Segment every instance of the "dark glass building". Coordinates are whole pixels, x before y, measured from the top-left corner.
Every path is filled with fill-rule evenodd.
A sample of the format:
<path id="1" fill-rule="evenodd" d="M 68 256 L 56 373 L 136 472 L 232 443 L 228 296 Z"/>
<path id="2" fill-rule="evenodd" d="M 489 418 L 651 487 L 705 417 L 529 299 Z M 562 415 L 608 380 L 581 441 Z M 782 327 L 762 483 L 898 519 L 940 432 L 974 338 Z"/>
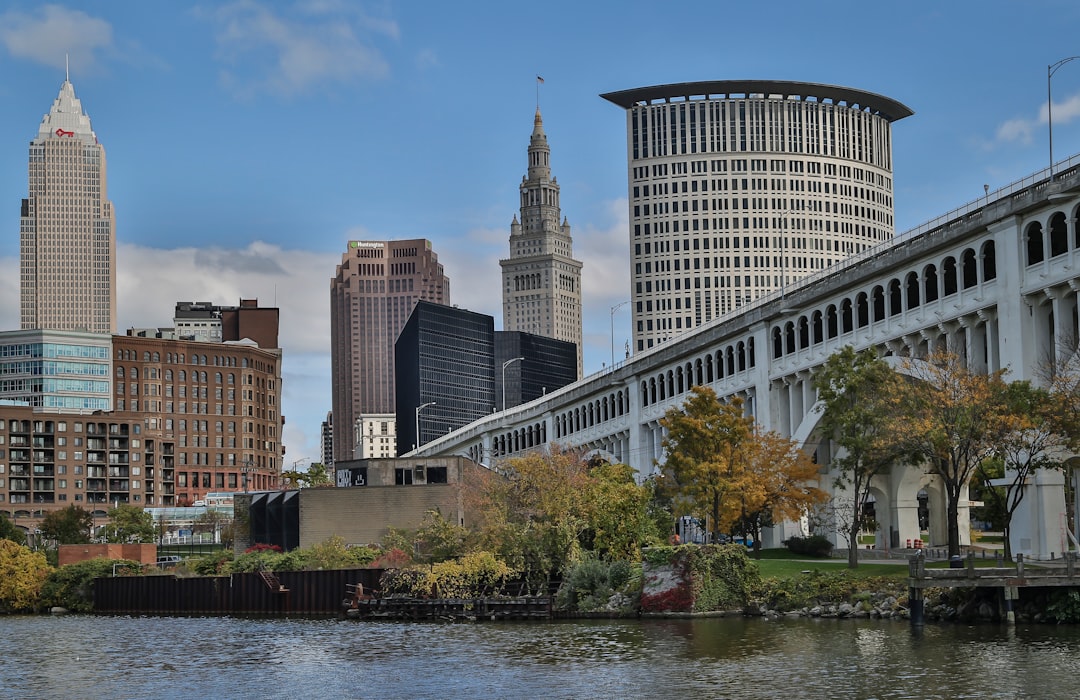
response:
<path id="1" fill-rule="evenodd" d="M 546 393 L 570 384 L 577 379 L 577 348 L 575 343 L 518 331 L 500 331 L 495 333 L 495 375 L 496 391 L 500 409 L 510 408 L 537 399 Z"/>
<path id="2" fill-rule="evenodd" d="M 495 392 L 494 363 L 494 321 L 492 316 L 419 300 L 398 338 L 395 347 L 395 375 L 398 455 L 407 453 L 417 444 L 422 445 L 494 411 L 498 403 Z"/>

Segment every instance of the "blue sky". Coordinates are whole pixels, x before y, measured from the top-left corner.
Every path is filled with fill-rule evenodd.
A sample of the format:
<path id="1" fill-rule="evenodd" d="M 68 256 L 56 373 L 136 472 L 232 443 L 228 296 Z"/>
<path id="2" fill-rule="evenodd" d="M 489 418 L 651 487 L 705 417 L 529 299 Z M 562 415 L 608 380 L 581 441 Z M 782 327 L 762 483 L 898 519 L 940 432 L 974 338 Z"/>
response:
<path id="1" fill-rule="evenodd" d="M 598 94 L 656 84 L 701 80 L 772 79 L 836 84 L 887 95 L 916 111 L 893 129 L 895 204 L 898 233 L 921 223 L 1048 165 L 1046 65 L 1080 53 L 1080 4 L 1072 1 L 856 3 L 606 2 L 255 2 L 137 2 L 133 0 L 45 4 L 14 0 L 0 10 L 0 198 L 7 235 L 0 238 L 0 328 L 17 328 L 18 201 L 26 195 L 26 147 L 59 89 L 69 53 L 71 78 L 108 157 L 108 187 L 118 218 L 120 328 L 168 325 L 177 299 L 233 303 L 242 297 L 281 307 L 287 462 L 318 458 L 318 426 L 329 407 L 329 281 L 349 238 L 429 238 L 451 278 L 451 300 L 460 306 L 501 318 L 498 259 L 506 254 L 537 96 L 535 75 L 544 76 L 539 100 L 577 256 L 584 263 L 586 374 L 609 362 L 612 319 L 616 348 L 630 335 L 627 306 L 612 316 L 609 308 L 629 297 L 624 114 Z M 1060 160 L 1080 150 L 1080 70 L 1080 61 L 1063 65 L 1053 78 L 1054 155 Z"/>

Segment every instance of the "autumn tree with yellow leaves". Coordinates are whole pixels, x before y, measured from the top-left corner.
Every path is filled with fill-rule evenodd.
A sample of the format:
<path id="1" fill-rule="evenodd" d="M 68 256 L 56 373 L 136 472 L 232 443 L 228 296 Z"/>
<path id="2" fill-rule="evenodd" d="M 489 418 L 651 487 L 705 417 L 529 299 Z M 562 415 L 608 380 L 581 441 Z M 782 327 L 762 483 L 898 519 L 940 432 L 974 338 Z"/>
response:
<path id="1" fill-rule="evenodd" d="M 35 610 L 38 606 L 41 590 L 50 568 L 43 553 L 33 551 L 26 547 L 6 539 L 0 539 L 0 612 L 27 612 Z"/>
<path id="2" fill-rule="evenodd" d="M 729 532 L 739 522 L 757 536 L 768 518 L 775 520 L 796 519 L 812 506 L 825 500 L 827 495 L 816 486 L 817 470 L 811 459 L 790 440 L 774 432 L 765 432 L 745 413 L 742 398 L 720 401 L 712 388 L 695 386 L 683 406 L 670 409 L 660 422 L 667 432 L 664 440 L 665 460 L 661 468 L 663 486 L 681 512 L 706 517 L 714 542 L 721 533 Z"/>
<path id="3" fill-rule="evenodd" d="M 969 369 L 958 356 L 950 353 L 934 353 L 923 360 L 909 359 L 902 366 L 909 380 L 903 383 L 899 416 L 907 423 L 903 444 L 910 455 L 924 463 L 929 474 L 939 477 L 946 499 L 948 552 L 950 556 L 960 555 L 959 504 L 970 479 L 983 462 L 993 457 L 1008 409 L 1007 386 L 1003 379 L 1004 369 L 984 375 Z"/>

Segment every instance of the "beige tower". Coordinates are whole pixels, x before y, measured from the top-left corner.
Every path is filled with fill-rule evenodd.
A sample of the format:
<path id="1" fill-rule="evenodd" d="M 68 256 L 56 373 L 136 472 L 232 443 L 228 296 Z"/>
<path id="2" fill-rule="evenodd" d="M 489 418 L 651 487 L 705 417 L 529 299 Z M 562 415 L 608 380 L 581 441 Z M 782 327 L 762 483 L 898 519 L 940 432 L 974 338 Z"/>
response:
<path id="1" fill-rule="evenodd" d="M 581 262 L 573 259 L 571 228 L 565 218 L 560 225 L 561 214 L 557 179 L 551 178 L 550 151 L 538 108 L 528 150 L 528 171 L 520 186 L 520 222 L 516 215 L 511 225 L 510 258 L 500 260 L 503 285 L 503 330 L 525 332 L 575 343 L 577 347 L 577 378 L 582 377 L 582 325 Z"/>
<path id="2" fill-rule="evenodd" d="M 115 221 L 112 203 L 107 199 L 105 150 L 99 143 L 70 81 L 65 79 L 49 112 L 43 118 L 37 135 L 29 147 L 29 197 L 22 200 L 20 227 L 20 257 L 21 325 L 23 329 L 79 330 L 109 334 L 116 331 L 116 260 Z"/>

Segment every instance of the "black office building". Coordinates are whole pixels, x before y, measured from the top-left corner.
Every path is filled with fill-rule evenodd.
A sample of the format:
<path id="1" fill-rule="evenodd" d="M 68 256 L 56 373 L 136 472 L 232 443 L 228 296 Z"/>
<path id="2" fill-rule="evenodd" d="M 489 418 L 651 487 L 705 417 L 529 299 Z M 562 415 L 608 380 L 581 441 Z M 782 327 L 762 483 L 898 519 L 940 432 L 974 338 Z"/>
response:
<path id="1" fill-rule="evenodd" d="M 494 319 L 490 316 L 439 304 L 419 301 L 398 337 L 395 347 L 397 443 L 399 456 L 408 452 L 417 444 L 422 445 L 491 413 L 497 405 L 494 374 Z"/>
<path id="2" fill-rule="evenodd" d="M 575 343 L 518 331 L 500 331 L 495 333 L 495 381 L 499 409 L 509 408 L 537 399 L 546 393 L 570 384 L 577 379 L 577 349 Z"/>

